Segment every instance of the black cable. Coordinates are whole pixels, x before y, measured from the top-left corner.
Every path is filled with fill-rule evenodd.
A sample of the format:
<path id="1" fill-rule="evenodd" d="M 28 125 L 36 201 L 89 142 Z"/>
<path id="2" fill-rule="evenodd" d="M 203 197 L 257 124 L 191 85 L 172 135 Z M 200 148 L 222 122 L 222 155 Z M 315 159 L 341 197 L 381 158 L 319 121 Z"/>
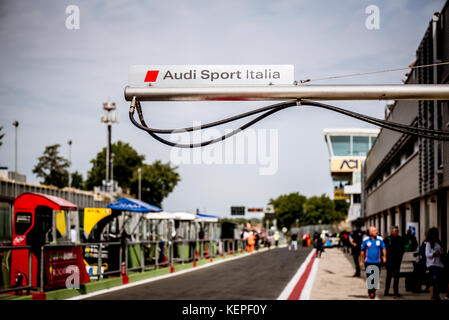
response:
<path id="1" fill-rule="evenodd" d="M 244 113 L 231 117 L 221 120 L 200 125 L 201 126 L 183 128 L 175 129 L 161 129 L 146 127 L 145 128 L 141 127 L 141 129 L 146 131 L 150 131 L 154 133 L 165 134 L 179 133 L 188 132 L 209 128 L 224 124 L 244 118 L 259 113 L 269 110 L 274 109 L 288 105 L 291 106 L 297 105 L 296 99 L 295 101 L 286 102 L 275 104 L 260 108 Z M 136 101 L 136 108 L 140 119 L 144 118 L 142 113 L 141 115 L 141 106 L 139 101 Z"/>
<path id="2" fill-rule="evenodd" d="M 442 140 L 449 141 L 449 132 L 422 128 L 412 127 L 402 124 L 394 122 L 379 119 L 357 113 L 326 104 L 313 101 L 305 100 L 301 100 L 301 105 L 307 105 L 319 107 L 334 111 L 381 127 L 395 131 L 399 132 L 436 140 Z"/>
<path id="3" fill-rule="evenodd" d="M 432 134 L 436 134 L 449 135 L 449 131 L 441 131 L 430 129 L 421 128 L 415 127 L 410 127 L 410 126 L 394 122 L 387 121 L 360 114 L 355 112 L 350 111 L 333 106 L 313 101 L 306 100 L 302 100 L 302 105 L 308 105 L 321 107 L 344 114 L 350 116 L 354 115 L 355 116 L 365 119 L 398 127 L 409 130 L 414 130 L 419 132 L 423 132 Z"/>
<path id="4" fill-rule="evenodd" d="M 135 106 L 131 105 L 129 116 L 132 123 L 138 128 L 147 132 L 151 136 L 160 142 L 170 146 L 182 148 L 192 148 L 201 147 L 218 142 L 222 141 L 232 136 L 258 122 L 272 114 L 287 108 L 298 105 L 298 101 L 291 101 L 272 105 L 264 107 L 228 118 L 198 126 L 179 129 L 157 129 L 148 127 L 145 121 L 140 103 L 138 100 L 133 99 Z M 412 127 L 402 124 L 379 119 L 326 104 L 307 100 L 299 100 L 301 106 L 307 105 L 319 107 L 334 111 L 383 128 L 410 135 L 431 139 L 449 141 L 449 132 L 416 127 Z M 213 127 L 247 117 L 265 111 L 266 112 L 235 130 L 218 138 L 212 139 L 204 142 L 192 144 L 178 144 L 162 138 L 154 133 L 164 134 L 173 133 L 189 132 Z M 141 123 L 140 125 L 134 118 L 134 108 L 136 109 Z"/>
<path id="5" fill-rule="evenodd" d="M 155 139 L 164 144 L 175 147 L 184 148 L 192 148 L 201 147 L 222 141 L 234 135 L 258 122 L 272 114 L 287 108 L 298 105 L 296 101 L 292 102 L 286 102 L 258 109 L 239 115 L 219 121 L 207 124 L 206 124 L 208 128 L 232 121 L 234 121 L 266 110 L 270 110 L 250 121 L 237 129 L 234 130 L 229 133 L 218 138 L 212 139 L 204 142 L 192 144 L 178 144 L 162 138 L 155 134 L 155 130 L 148 127 L 145 122 L 139 100 L 136 103 L 136 108 L 141 124 L 138 123 L 134 118 L 134 108 L 130 107 L 129 117 L 132 123 L 137 127 L 145 131 Z M 158 131 L 164 131 L 164 133 L 178 132 L 183 132 L 188 131 L 183 129 L 174 129 L 170 131 L 169 129 L 155 129 Z M 186 128 L 190 131 L 199 130 L 206 127 L 202 126 Z"/>

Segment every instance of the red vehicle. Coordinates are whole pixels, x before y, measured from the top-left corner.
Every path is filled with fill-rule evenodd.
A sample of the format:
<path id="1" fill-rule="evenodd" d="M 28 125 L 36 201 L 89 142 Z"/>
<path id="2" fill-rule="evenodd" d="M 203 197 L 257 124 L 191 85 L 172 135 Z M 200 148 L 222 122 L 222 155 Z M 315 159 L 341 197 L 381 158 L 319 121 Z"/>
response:
<path id="1" fill-rule="evenodd" d="M 14 205 L 12 240 L 12 246 L 30 246 L 32 255 L 31 270 L 31 279 L 33 288 L 55 289 L 65 287 L 67 277 L 73 274 L 73 270 L 79 270 L 79 283 L 89 282 L 89 278 L 86 272 L 81 248 L 72 243 L 70 237 L 71 232 L 70 228 L 72 219 L 78 224 L 77 214 L 78 216 L 77 206 L 70 202 L 58 197 L 37 193 L 24 193 L 15 198 Z M 12 250 L 11 261 L 11 284 L 17 287 L 26 286 L 30 275 L 28 268 L 29 260 L 29 249 Z M 44 286 L 41 285 L 41 265 L 44 269 Z M 43 252 L 40 251 L 44 245 L 48 245 Z"/>

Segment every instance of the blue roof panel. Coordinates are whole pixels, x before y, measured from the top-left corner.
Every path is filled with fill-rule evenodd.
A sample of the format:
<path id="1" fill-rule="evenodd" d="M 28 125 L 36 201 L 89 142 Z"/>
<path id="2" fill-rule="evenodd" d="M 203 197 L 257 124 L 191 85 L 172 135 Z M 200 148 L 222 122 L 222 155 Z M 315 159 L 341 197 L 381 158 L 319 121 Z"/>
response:
<path id="1" fill-rule="evenodd" d="M 196 215 L 200 217 L 211 218 L 218 218 L 219 220 L 219 217 L 217 216 L 204 214 L 198 213 Z"/>
<path id="2" fill-rule="evenodd" d="M 108 205 L 108 208 L 115 210 L 119 210 L 126 211 L 144 213 L 154 212 L 158 212 L 162 211 L 162 209 L 156 206 L 147 203 L 137 199 L 135 199 L 123 197 L 113 202 Z"/>

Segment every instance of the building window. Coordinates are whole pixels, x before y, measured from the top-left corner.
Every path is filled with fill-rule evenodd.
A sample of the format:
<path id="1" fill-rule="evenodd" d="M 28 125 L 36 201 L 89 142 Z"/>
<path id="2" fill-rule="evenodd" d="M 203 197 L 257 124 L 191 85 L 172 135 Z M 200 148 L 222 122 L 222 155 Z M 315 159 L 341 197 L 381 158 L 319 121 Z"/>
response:
<path id="1" fill-rule="evenodd" d="M 350 136 L 331 136 L 330 138 L 334 156 L 347 156 L 351 155 L 351 149 Z"/>
<path id="2" fill-rule="evenodd" d="M 361 203 L 361 195 L 359 194 L 353 194 L 353 203 Z"/>
<path id="3" fill-rule="evenodd" d="M 361 172 L 354 172 L 353 175 L 353 184 L 360 183 L 361 181 Z"/>
<path id="4" fill-rule="evenodd" d="M 339 190 L 343 189 L 345 185 L 349 185 L 350 181 L 346 179 L 334 179 L 333 181 L 333 185 L 335 190 Z"/>
<path id="5" fill-rule="evenodd" d="M 371 142 L 370 147 L 371 148 L 372 147 L 376 139 L 376 136 L 371 136 L 370 139 L 370 144 Z"/>
<path id="6" fill-rule="evenodd" d="M 353 155 L 356 156 L 366 156 L 369 150 L 369 137 L 367 136 L 353 136 Z"/>

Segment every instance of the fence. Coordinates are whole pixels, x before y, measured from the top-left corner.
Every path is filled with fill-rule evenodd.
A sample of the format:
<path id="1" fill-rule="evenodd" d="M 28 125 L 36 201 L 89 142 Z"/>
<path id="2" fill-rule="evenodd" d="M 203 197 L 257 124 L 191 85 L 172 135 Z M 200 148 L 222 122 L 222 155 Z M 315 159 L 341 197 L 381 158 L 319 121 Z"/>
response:
<path id="1" fill-rule="evenodd" d="M 158 240 L 156 241 L 152 240 L 117 242 L 106 242 L 84 243 L 76 245 L 82 248 L 83 256 L 85 259 L 90 261 L 91 273 L 88 274 L 92 280 L 99 280 L 109 275 L 126 275 L 131 271 L 138 271 L 142 272 L 157 269 L 163 267 L 173 266 L 177 263 L 185 263 L 241 252 L 245 250 L 244 240 L 238 239 L 200 239 L 195 241 L 183 240 L 174 240 L 170 241 Z M 46 250 L 58 248 L 67 247 L 67 244 L 48 244 L 41 247 L 40 268 L 40 290 L 44 291 L 45 276 L 44 275 L 44 258 Z M 119 252 L 115 256 L 114 252 Z"/>
<path id="2" fill-rule="evenodd" d="M 192 241 L 184 240 L 173 240 L 169 241 L 159 240 L 128 241 L 83 243 L 74 245 L 69 243 L 43 245 L 40 249 L 38 288 L 41 292 L 50 290 L 47 286 L 49 281 L 45 274 L 46 270 L 51 268 L 50 263 L 55 252 L 63 248 L 80 248 L 84 259 L 89 263 L 89 276 L 91 280 L 97 281 L 111 275 L 127 275 L 133 271 L 143 271 L 153 270 L 163 267 L 172 267 L 176 264 L 180 264 L 229 255 L 242 252 L 246 250 L 245 240 L 239 239 L 200 239 Z M 29 259 L 27 286 L 15 287 L 0 289 L 0 293 L 25 290 L 29 293 L 32 288 L 32 274 L 31 270 L 32 256 L 31 246 L 0 246 L 0 251 L 28 249 L 28 261 Z M 63 269 L 69 266 L 63 265 Z"/>

